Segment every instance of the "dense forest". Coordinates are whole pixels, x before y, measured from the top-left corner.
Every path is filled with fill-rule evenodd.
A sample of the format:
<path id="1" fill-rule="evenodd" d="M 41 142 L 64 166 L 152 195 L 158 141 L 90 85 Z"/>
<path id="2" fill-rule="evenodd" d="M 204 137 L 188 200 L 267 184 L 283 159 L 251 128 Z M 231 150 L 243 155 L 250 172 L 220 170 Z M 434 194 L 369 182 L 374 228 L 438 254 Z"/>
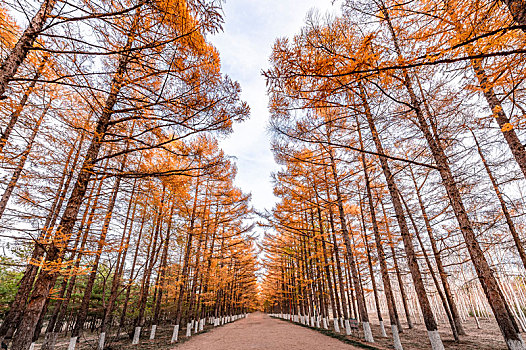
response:
<path id="1" fill-rule="evenodd" d="M 269 68 L 262 71 L 268 89 L 271 148 L 280 170 L 271 175 L 277 202 L 271 210 L 253 209 L 250 194 L 236 185 L 237 164 L 219 146 L 237 124 L 249 119 L 250 107 L 241 99 L 241 86 L 222 71 L 219 51 L 209 41 L 225 24 L 222 0 L 8 0 L 0 4 L 0 249 L 0 339 L 2 350 L 168 348 L 195 335 L 244 318 L 255 311 L 364 344 L 399 349 L 526 349 L 522 335 L 526 330 L 526 276 L 525 219 L 526 135 L 526 4 L 524 0 L 377 0 L 335 1 L 339 13 L 325 16 L 312 10 L 294 37 L 277 38 L 273 47 Z"/>
<path id="2" fill-rule="evenodd" d="M 377 0 L 344 2 L 342 16 L 328 18 L 312 13 L 298 36 L 276 40 L 271 59 L 272 66 L 265 74 L 269 88 L 273 153 L 283 169 L 274 175 L 275 192 L 281 201 L 265 216 L 270 229 L 264 239 L 266 273 L 263 284 L 265 308 L 270 312 L 316 326 L 329 327 L 349 334 L 359 323 L 366 341 L 374 342 L 370 317 L 381 326 L 379 337 L 389 337 L 395 349 L 403 349 L 399 334 L 416 322 L 424 323 L 432 349 L 444 349 L 436 321 L 446 320 L 455 341 L 466 334 L 464 323 L 468 319 L 494 317 L 509 349 L 525 349 L 520 333 L 526 328 L 524 275 L 526 266 L 524 242 L 524 178 L 526 174 L 526 151 L 521 141 L 525 119 L 526 9 L 524 1 L 422 0 L 405 2 Z M 384 316 L 390 328 L 387 336 Z"/>
<path id="3" fill-rule="evenodd" d="M 250 108 L 239 98 L 240 86 L 221 72 L 218 53 L 206 39 L 206 34 L 221 29 L 220 9 L 214 3 L 183 1 L 62 1 L 44 0 L 26 27 L 21 29 L 10 15 L 14 10 L 24 11 L 15 2 L 6 4 L 1 13 L 1 47 L 3 60 L 0 73 L 2 126 L 1 145 L 3 184 L 0 211 L 4 249 L 11 249 L 2 259 L 2 322 L 0 334 L 5 347 L 11 342 L 10 349 L 28 349 L 44 331 L 44 348 L 53 350 L 58 334 L 64 330 L 71 337 L 70 348 L 74 348 L 89 328 L 99 330 L 99 348 L 131 330 L 136 343 L 143 327 L 150 326 L 149 336 L 154 339 L 157 324 L 175 323 L 171 341 L 176 342 L 183 321 L 188 333 L 202 329 L 206 322 L 218 323 L 247 311 L 255 297 L 256 249 L 245 219 L 251 215 L 249 196 L 233 185 L 237 166 L 218 148 L 217 137 L 231 132 L 233 123 L 246 119 Z"/>

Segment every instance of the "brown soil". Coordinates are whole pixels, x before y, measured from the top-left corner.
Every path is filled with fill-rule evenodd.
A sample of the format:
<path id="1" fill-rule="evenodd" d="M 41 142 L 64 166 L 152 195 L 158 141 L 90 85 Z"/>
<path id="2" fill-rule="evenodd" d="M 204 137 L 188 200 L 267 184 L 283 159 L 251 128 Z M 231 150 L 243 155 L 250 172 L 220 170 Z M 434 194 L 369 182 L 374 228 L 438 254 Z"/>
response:
<path id="1" fill-rule="evenodd" d="M 463 325 L 467 334 L 466 336 L 461 336 L 459 342 L 455 342 L 448 324 L 443 323 L 439 325 L 439 332 L 443 341 L 445 348 L 449 350 L 503 350 L 507 349 L 497 324 L 494 320 L 480 319 L 481 329 L 477 329 L 475 322 L 471 319 L 466 322 Z M 411 330 L 404 326 L 404 332 L 400 335 L 402 344 L 405 350 L 418 350 L 431 348 L 425 327 L 421 324 L 418 324 Z M 374 321 L 371 321 L 373 334 L 378 345 L 392 348 L 392 342 L 390 338 L 381 338 L 380 327 L 376 325 Z M 390 329 L 386 321 L 387 335 L 391 337 Z"/>
<path id="2" fill-rule="evenodd" d="M 205 334 L 196 336 L 184 343 L 174 348 L 174 350 L 291 350 L 352 350 L 357 348 L 309 329 L 271 318 L 265 314 L 259 313 L 252 313 L 246 318 L 213 330 Z"/>
<path id="3" fill-rule="evenodd" d="M 205 326 L 205 332 L 188 338 L 184 337 L 185 329 L 181 330 L 178 345 L 170 344 L 169 340 L 172 334 L 173 326 L 169 325 L 160 325 L 157 329 L 157 336 L 155 340 L 148 340 L 149 328 L 145 327 L 141 335 L 141 341 L 139 345 L 131 345 L 131 338 L 124 334 L 116 341 L 112 335 L 107 338 L 107 350 L 221 350 L 230 349 L 249 350 L 278 349 L 292 350 L 299 349 L 306 350 L 313 349 L 350 350 L 359 348 L 322 334 L 321 332 L 356 342 L 360 342 L 381 349 L 393 349 L 390 328 L 386 325 L 389 338 L 381 338 L 377 320 L 371 317 L 371 326 L 376 343 L 372 344 L 364 343 L 362 332 L 356 332 L 350 338 L 335 334 L 330 331 L 315 330 L 286 321 L 272 318 L 263 313 L 252 313 L 247 318 L 216 328 L 209 325 Z M 477 329 L 474 319 L 470 319 L 463 324 L 468 335 L 461 337 L 460 342 L 454 342 L 447 324 L 441 322 L 439 329 L 446 350 L 507 350 L 495 320 L 480 319 L 481 329 Z M 404 350 L 416 350 L 431 349 L 424 326 L 419 324 L 409 331 L 404 325 L 404 332 L 400 335 Z M 96 348 L 98 333 L 85 332 L 81 340 L 79 350 L 92 350 Z M 61 337 L 57 343 L 56 350 L 66 350 L 70 337 Z M 35 350 L 40 348 L 41 339 Z"/>

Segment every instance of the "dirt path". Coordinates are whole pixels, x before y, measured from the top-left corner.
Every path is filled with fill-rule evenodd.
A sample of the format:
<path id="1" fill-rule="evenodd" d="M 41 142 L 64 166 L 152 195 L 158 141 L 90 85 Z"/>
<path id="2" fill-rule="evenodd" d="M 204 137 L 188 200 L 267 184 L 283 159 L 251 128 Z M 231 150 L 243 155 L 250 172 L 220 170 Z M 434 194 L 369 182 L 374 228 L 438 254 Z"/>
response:
<path id="1" fill-rule="evenodd" d="M 357 350 L 358 348 L 346 344 L 336 339 L 328 337 L 315 331 L 275 319 L 271 318 L 265 314 L 261 313 L 250 314 L 246 318 L 213 330 L 207 333 L 200 335 L 194 337 L 188 341 L 174 348 L 174 350 L 292 350 Z"/>

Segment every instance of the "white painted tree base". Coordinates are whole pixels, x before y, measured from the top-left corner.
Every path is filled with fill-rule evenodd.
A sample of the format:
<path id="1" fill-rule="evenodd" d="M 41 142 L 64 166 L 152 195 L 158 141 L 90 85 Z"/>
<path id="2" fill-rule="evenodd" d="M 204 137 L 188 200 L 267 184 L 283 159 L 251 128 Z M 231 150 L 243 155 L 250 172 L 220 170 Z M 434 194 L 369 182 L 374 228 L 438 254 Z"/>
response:
<path id="1" fill-rule="evenodd" d="M 519 336 L 519 340 L 506 340 L 507 345 L 509 350 L 525 350 L 526 348 L 526 346 L 520 334 Z"/>
<path id="2" fill-rule="evenodd" d="M 43 349 L 53 349 L 55 348 L 56 340 L 58 337 L 58 333 L 54 332 L 50 333 L 46 333 L 45 336 L 43 343 L 41 347 Z"/>
<path id="3" fill-rule="evenodd" d="M 435 331 L 428 331 L 428 335 L 431 345 L 432 350 L 444 350 L 444 348 L 440 335 L 437 330 L 433 330 Z"/>
<path id="4" fill-rule="evenodd" d="M 345 327 L 346 335 L 350 335 L 352 334 L 350 324 L 350 322 L 347 318 L 345 321 Z"/>
<path id="5" fill-rule="evenodd" d="M 382 321 L 380 321 L 381 335 L 382 337 L 387 338 L 387 334 L 385 329 L 384 322 Z"/>
<path id="6" fill-rule="evenodd" d="M 322 320 L 323 328 L 327 330 L 328 329 L 327 320 L 328 319 L 324 318 Z"/>
<path id="7" fill-rule="evenodd" d="M 154 340 L 155 338 L 156 331 L 157 325 L 152 325 L 150 333 L 150 337 L 149 338 L 150 340 Z"/>
<path id="8" fill-rule="evenodd" d="M 134 336 L 133 338 L 132 345 L 137 345 L 139 342 L 141 330 L 141 327 L 135 327 Z"/>
<path id="9" fill-rule="evenodd" d="M 171 340 L 171 343 L 173 343 L 177 342 L 178 339 L 179 325 L 174 325 L 174 328 Z"/>
<path id="10" fill-rule="evenodd" d="M 78 337 L 71 337 L 69 342 L 68 349 L 69 350 L 75 350 L 76 346 L 77 340 Z"/>
<path id="11" fill-rule="evenodd" d="M 403 350 L 403 348 L 400 340 L 399 331 L 397 325 L 391 325 L 391 329 L 393 336 L 393 343 L 395 350 Z"/>
<path id="12" fill-rule="evenodd" d="M 368 342 L 374 342 L 374 340 L 369 322 L 363 322 L 362 324 L 363 326 L 365 341 Z"/>
<path id="13" fill-rule="evenodd" d="M 106 333 L 105 332 L 101 332 L 103 333 L 100 333 L 99 338 L 98 346 L 97 350 L 102 350 L 104 349 Z"/>
<path id="14" fill-rule="evenodd" d="M 191 337 L 192 327 L 192 322 L 188 322 L 190 323 L 187 323 L 186 336 L 187 337 Z"/>
<path id="15" fill-rule="evenodd" d="M 340 331 L 339 322 L 337 318 L 334 318 L 333 321 L 334 328 L 336 333 L 340 333 Z"/>

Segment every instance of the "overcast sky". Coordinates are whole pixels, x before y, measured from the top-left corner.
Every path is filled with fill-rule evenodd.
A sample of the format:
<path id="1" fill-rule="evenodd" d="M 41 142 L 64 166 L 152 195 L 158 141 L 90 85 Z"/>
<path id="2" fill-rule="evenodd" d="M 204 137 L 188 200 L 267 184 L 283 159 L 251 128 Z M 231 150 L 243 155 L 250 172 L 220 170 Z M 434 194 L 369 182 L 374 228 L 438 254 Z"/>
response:
<path id="1" fill-rule="evenodd" d="M 261 72 L 269 67 L 268 59 L 275 39 L 279 37 L 290 37 L 299 32 L 310 9 L 316 8 L 322 13 L 338 11 L 337 7 L 331 5 L 331 0 L 227 0 L 224 6 L 225 31 L 209 39 L 220 52 L 223 72 L 240 83 L 243 91 L 241 96 L 251 107 L 251 119 L 234 127 L 234 133 L 220 143 L 226 154 L 237 157 L 238 174 L 235 182 L 243 191 L 252 193 L 252 203 L 257 210 L 271 209 L 277 199 L 272 194 L 271 172 L 277 170 L 270 148 L 269 135 L 267 131 L 268 119 L 268 98 L 266 94 L 265 80 Z"/>

